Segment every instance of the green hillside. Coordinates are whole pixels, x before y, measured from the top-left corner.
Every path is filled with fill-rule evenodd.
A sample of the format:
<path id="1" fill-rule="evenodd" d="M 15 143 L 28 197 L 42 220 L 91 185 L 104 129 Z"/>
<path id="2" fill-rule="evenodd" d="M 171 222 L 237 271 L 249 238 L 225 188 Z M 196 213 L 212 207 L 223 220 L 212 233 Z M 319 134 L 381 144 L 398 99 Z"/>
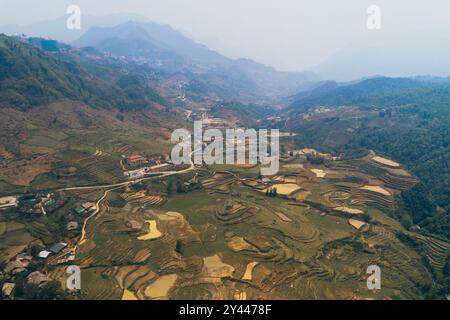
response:
<path id="1" fill-rule="evenodd" d="M 446 85 L 439 85 L 428 83 L 419 83 L 412 80 L 380 78 L 375 82 L 384 89 L 369 91 L 374 86 L 366 81 L 366 86 L 360 83 L 346 88 L 332 89 L 315 97 L 313 102 L 304 96 L 292 105 L 290 109 L 291 120 L 289 126 L 300 133 L 297 138 L 299 143 L 316 145 L 326 150 L 348 153 L 360 149 L 372 149 L 391 157 L 406 165 L 423 183 L 427 191 L 426 196 L 441 209 L 426 211 L 427 215 L 423 216 L 416 213 L 419 207 L 416 203 L 409 206 L 409 212 L 414 223 L 418 223 L 429 231 L 437 233 L 448 238 L 450 234 L 450 225 L 448 215 L 450 204 L 450 87 Z M 319 114 L 314 114 L 306 121 L 293 120 L 304 114 L 306 105 L 331 107 L 330 111 Z M 408 199 L 418 198 L 414 197 L 408 196 Z M 349 106 L 336 108 L 338 106 Z"/>
<path id="2" fill-rule="evenodd" d="M 136 76 L 128 75 L 120 77 L 117 83 L 100 78 L 90 73 L 68 56 L 62 59 L 29 44 L 24 40 L 17 38 L 0 35 L 0 106 L 18 109 L 24 111 L 38 105 L 42 105 L 61 100 L 70 100 L 83 102 L 91 106 L 109 109 L 118 108 L 125 110 L 134 110 L 149 107 L 155 104 L 164 104 L 163 99 Z"/>

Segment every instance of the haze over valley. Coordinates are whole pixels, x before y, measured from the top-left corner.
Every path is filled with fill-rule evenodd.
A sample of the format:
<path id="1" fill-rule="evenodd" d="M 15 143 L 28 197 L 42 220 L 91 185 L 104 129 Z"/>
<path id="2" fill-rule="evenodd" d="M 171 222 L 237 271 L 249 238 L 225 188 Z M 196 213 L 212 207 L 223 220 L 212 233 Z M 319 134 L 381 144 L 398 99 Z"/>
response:
<path id="1" fill-rule="evenodd" d="M 445 1 L 434 0 L 434 20 L 417 12 L 430 10 L 413 0 L 406 14 L 393 21 L 403 7 L 382 0 L 382 29 L 367 30 L 368 4 L 350 0 L 340 19 L 334 18 L 340 6 L 328 3 L 328 11 L 310 1 L 286 2 L 283 8 L 268 1 L 239 4 L 167 1 L 179 9 L 168 12 L 167 4 L 113 3 L 110 7 L 81 1 L 82 29 L 67 29 L 66 0 L 53 7 L 47 1 L 34 12 L 11 13 L 15 4 L 0 14 L 0 159 L 0 299 L 191 300 L 408 299 L 448 299 L 450 292 L 450 220 L 450 72 L 448 39 L 450 32 L 440 9 L 448 6 Z M 198 158 L 197 150 L 189 149 L 186 163 L 175 162 L 173 133 L 182 128 L 192 132 L 201 121 L 202 129 L 226 135 L 227 130 L 270 131 L 270 145 L 253 164 L 248 150 L 243 163 L 212 163 Z M 382 272 L 382 286 L 374 290 L 367 285 L 367 266 L 378 266 Z M 276 153 L 278 173 L 263 175 L 261 157 Z M 78 289 L 68 286 L 68 266 L 79 267 L 82 277 Z M 235 136 L 230 145 L 249 147 L 261 142 Z M 200 141 L 201 149 L 217 139 Z M 227 158 L 228 149 L 213 152 Z M 231 150 L 233 160 L 239 151 Z"/>

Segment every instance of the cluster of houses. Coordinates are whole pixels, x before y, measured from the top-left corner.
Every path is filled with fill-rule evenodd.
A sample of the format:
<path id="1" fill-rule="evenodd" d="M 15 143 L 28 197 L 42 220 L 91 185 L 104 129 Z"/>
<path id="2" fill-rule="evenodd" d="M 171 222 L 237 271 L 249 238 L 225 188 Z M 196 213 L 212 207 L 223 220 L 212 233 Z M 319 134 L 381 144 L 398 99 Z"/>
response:
<path id="1" fill-rule="evenodd" d="M 51 255 L 57 255 L 61 253 L 61 251 L 67 247 L 67 243 L 59 242 L 49 247 L 48 249 L 40 251 L 38 255 L 39 258 L 46 259 Z M 71 261 L 74 260 L 75 257 L 73 255 L 72 258 L 69 260 L 67 261 Z"/>
<path id="2" fill-rule="evenodd" d="M 96 204 L 92 202 L 85 202 L 79 206 L 72 209 L 72 210 L 75 214 L 80 215 L 86 213 L 90 213 L 94 212 L 96 208 Z"/>
<path id="3" fill-rule="evenodd" d="M 169 159 L 168 155 L 158 154 L 149 156 L 133 155 L 124 157 L 126 163 L 131 170 L 124 171 L 124 176 L 128 179 L 136 179 L 144 177 L 146 174 L 150 174 L 156 172 L 167 171 L 173 168 L 172 162 Z"/>
<path id="4" fill-rule="evenodd" d="M 0 210 L 14 207 L 18 207 L 18 211 L 21 213 L 30 214 L 41 214 L 45 215 L 53 212 L 64 206 L 70 201 L 70 197 L 64 197 L 60 198 L 56 197 L 51 193 L 27 193 L 20 196 L 14 196 L 0 197 Z M 76 213 L 82 213 L 87 210 L 96 205 L 91 203 L 84 203 L 81 208 L 77 208 Z"/>
<path id="5" fill-rule="evenodd" d="M 68 197 L 57 199 L 55 199 L 54 195 L 50 193 L 39 193 L 35 194 L 33 193 L 25 194 L 18 198 L 17 206 L 19 206 L 18 211 L 22 213 L 29 214 L 41 214 L 46 215 L 53 212 L 62 207 L 71 199 Z"/>
<path id="6" fill-rule="evenodd" d="M 184 191 L 187 192 L 192 191 L 192 190 L 200 188 L 200 183 L 194 178 L 191 179 L 183 183 Z"/>
<path id="7" fill-rule="evenodd" d="M 0 271 L 0 278 L 3 284 L 1 289 L 3 298 L 9 298 L 13 296 L 16 285 L 16 277 L 26 275 L 26 282 L 40 287 L 53 280 L 40 271 L 36 271 L 30 272 L 30 265 L 34 258 L 31 254 L 25 252 L 19 254 L 5 265 L 2 271 Z M 58 264 L 66 263 L 75 259 L 74 254 L 69 250 L 65 253 L 62 251 L 67 248 L 67 243 L 59 242 L 61 243 L 56 243 L 45 250 L 41 251 L 37 254 L 37 258 L 42 259 L 46 259 L 52 255 L 59 256 L 56 262 Z M 32 271 L 35 268 L 31 268 Z"/>
<path id="8" fill-rule="evenodd" d="M 17 255 L 15 259 L 8 262 L 0 273 L 0 277 L 3 281 L 2 291 L 2 295 L 5 299 L 12 295 L 16 285 L 14 281 L 15 276 L 22 273 L 27 271 L 27 269 L 31 262 L 33 258 L 30 254 L 22 253 Z"/>
<path id="9" fill-rule="evenodd" d="M 65 249 L 67 248 L 67 243 L 61 242 L 60 242 L 53 245 L 47 249 L 42 251 L 38 254 L 39 258 L 43 259 L 47 259 L 51 256 L 53 255 L 57 258 L 56 259 L 52 260 L 52 264 L 56 263 L 58 265 L 67 263 L 75 260 L 75 256 L 73 252 L 69 249 Z"/>
<path id="10" fill-rule="evenodd" d="M 311 156 L 320 157 L 327 160 L 334 161 L 340 160 L 342 158 L 339 156 L 337 157 L 332 155 L 328 153 L 322 153 L 314 149 L 310 148 L 303 148 L 305 149 L 289 151 L 289 155 L 292 156 L 296 157 L 301 160 L 306 161 L 308 156 Z"/>
<path id="11" fill-rule="evenodd" d="M 27 283 L 36 285 L 40 287 L 52 281 L 42 270 L 36 270 L 36 267 L 42 266 L 42 261 L 45 261 L 45 265 L 58 265 L 70 263 L 75 260 L 75 255 L 71 247 L 65 242 L 58 242 L 48 246 L 44 246 L 42 242 L 38 242 L 29 245 L 28 249 L 9 260 L 0 271 L 0 284 L 1 296 L 6 299 L 12 299 L 16 293 L 17 281 L 18 277 L 22 279 Z M 0 210 L 14 207 L 18 207 L 18 211 L 24 213 L 33 213 L 46 214 L 52 212 L 68 203 L 70 198 L 61 198 L 51 193 L 40 193 L 29 193 L 18 196 L 0 197 Z M 84 214 L 88 214 L 96 210 L 96 204 L 91 202 L 86 202 L 78 204 L 70 210 L 77 215 Z M 79 228 L 78 218 L 71 221 L 69 220 L 65 227 L 70 238 L 78 232 Z"/>
<path id="12" fill-rule="evenodd" d="M 26 282 L 41 287 L 53 280 L 41 271 L 29 272 L 35 269 L 36 265 L 30 266 L 30 264 L 34 259 L 46 261 L 46 265 L 58 265 L 70 263 L 75 260 L 75 254 L 68 244 L 64 242 L 59 242 L 47 247 L 42 247 L 42 241 L 34 246 L 30 245 L 30 249 L 19 254 L 10 260 L 0 272 L 0 277 L 1 289 L 3 298 L 13 298 L 15 292 L 17 276 L 24 277 Z M 81 213 L 89 212 L 95 209 L 95 203 L 85 202 L 78 207 L 73 209 L 74 212 Z M 76 232 L 79 228 L 79 223 L 76 221 L 69 221 L 66 226 L 67 232 Z"/>
<path id="13" fill-rule="evenodd" d="M 146 167 L 134 170 L 124 171 L 124 176 L 129 179 L 135 179 L 144 177 L 147 174 L 149 174 L 157 172 L 168 171 L 173 168 L 172 164 L 170 163 L 161 163 L 163 164 L 155 165 L 150 167 Z"/>
<path id="14" fill-rule="evenodd" d="M 41 214 L 46 215 L 53 212 L 67 204 L 71 199 L 67 197 L 56 199 L 53 194 L 49 193 L 45 194 L 33 194 L 29 193 L 21 196 L 16 196 L 0 197 L 0 210 L 2 210 L 14 207 L 18 207 L 18 212 L 28 214 Z M 96 204 L 92 202 L 86 202 L 72 209 L 73 212 L 78 215 L 95 211 L 96 207 Z"/>
<path id="15" fill-rule="evenodd" d="M 125 159 L 126 164 L 130 167 L 138 167 L 146 165 L 146 166 L 153 165 L 158 165 L 166 162 L 170 159 L 168 155 L 160 154 L 155 154 L 149 156 L 135 155 L 123 156 Z"/>

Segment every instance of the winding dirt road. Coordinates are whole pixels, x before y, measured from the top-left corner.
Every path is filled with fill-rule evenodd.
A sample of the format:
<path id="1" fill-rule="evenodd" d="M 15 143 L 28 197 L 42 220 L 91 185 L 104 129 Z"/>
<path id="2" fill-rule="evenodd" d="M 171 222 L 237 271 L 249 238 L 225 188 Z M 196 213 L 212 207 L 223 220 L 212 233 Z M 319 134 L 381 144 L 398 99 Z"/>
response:
<path id="1" fill-rule="evenodd" d="M 148 177 L 130 181 L 127 181 L 115 184 L 105 185 L 92 186 L 74 187 L 63 188 L 56 191 L 59 191 L 90 190 L 110 188 L 104 192 L 103 196 L 96 202 L 94 212 L 85 219 L 81 232 L 81 236 L 79 240 L 73 249 L 73 254 L 76 255 L 77 250 L 79 246 L 83 244 L 86 240 L 86 231 L 87 225 L 90 219 L 97 215 L 101 210 L 101 204 L 106 198 L 110 192 L 120 188 L 127 185 L 140 182 L 158 178 L 162 178 L 174 175 L 184 174 L 190 171 L 195 170 L 195 165 L 190 157 L 190 167 L 186 169 L 178 171 L 160 172 L 154 172 L 151 177 Z M 190 154 L 191 158 L 195 151 L 191 151 L 193 152 Z"/>

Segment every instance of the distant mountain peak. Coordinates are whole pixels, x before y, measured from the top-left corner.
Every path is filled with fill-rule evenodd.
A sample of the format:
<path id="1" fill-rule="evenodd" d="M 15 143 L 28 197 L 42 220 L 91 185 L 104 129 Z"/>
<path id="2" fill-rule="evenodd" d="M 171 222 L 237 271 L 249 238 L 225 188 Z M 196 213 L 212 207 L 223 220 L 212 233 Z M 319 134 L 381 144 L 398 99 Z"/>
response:
<path id="1" fill-rule="evenodd" d="M 92 28 L 72 44 L 78 47 L 90 46 L 117 56 L 123 56 L 151 66 L 172 74 L 182 73 L 191 78 L 196 82 L 200 81 L 220 94 L 224 98 L 230 98 L 230 94 L 239 95 L 243 94 L 248 97 L 260 98 L 277 97 L 297 91 L 305 84 L 316 80 L 316 76 L 312 73 L 279 72 L 272 67 L 266 66 L 247 58 L 243 58 L 235 60 L 228 58 L 189 38 L 167 25 L 150 22 L 127 21 L 119 25 L 105 28 Z"/>

